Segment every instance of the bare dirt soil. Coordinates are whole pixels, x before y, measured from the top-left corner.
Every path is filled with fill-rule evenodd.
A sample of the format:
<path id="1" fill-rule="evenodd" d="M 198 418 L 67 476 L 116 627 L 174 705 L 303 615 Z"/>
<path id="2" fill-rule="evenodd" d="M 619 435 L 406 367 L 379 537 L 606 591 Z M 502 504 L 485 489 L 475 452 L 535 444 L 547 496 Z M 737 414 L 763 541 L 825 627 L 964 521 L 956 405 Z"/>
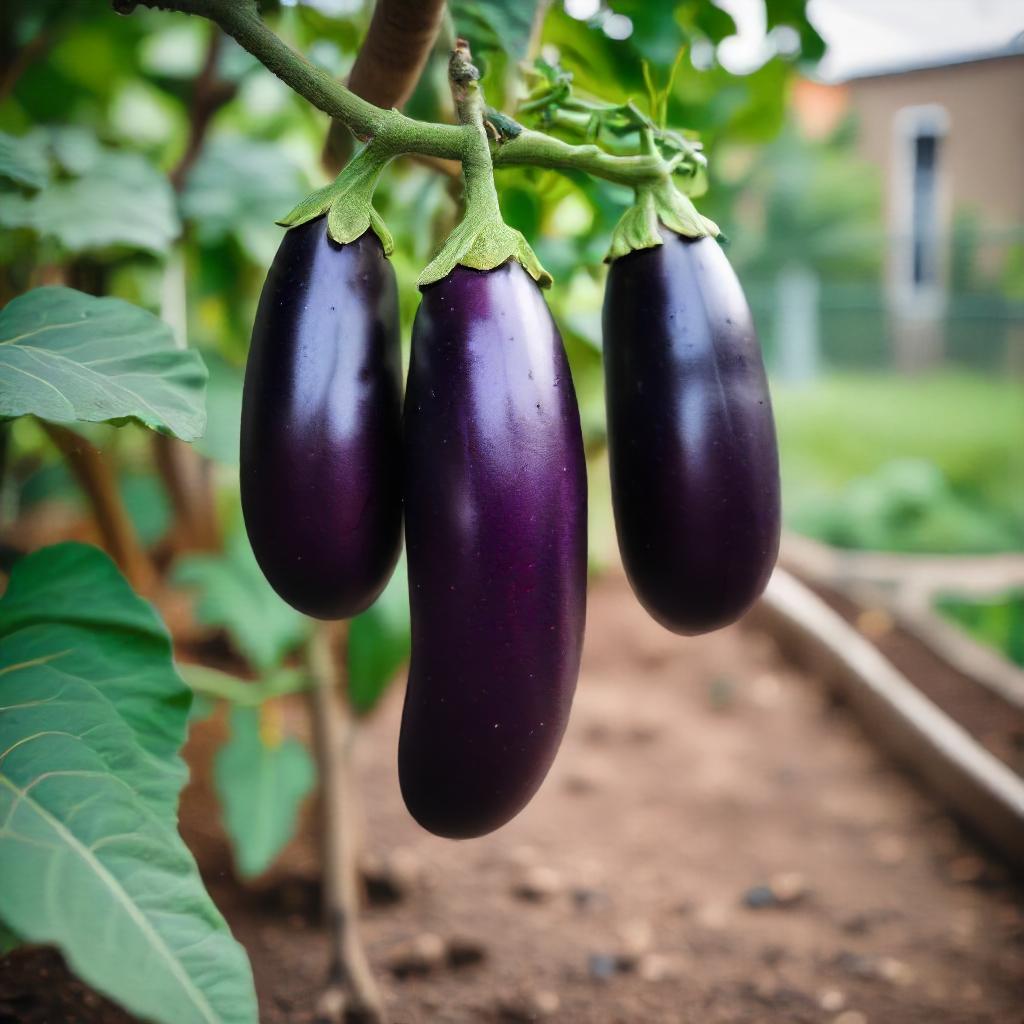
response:
<path id="1" fill-rule="evenodd" d="M 620 577 L 610 575 L 592 586 L 584 665 L 574 713 L 560 756 L 540 794 L 517 820 L 490 837 L 460 844 L 434 838 L 418 828 L 401 806 L 394 761 L 402 696 L 397 687 L 365 728 L 358 754 L 375 899 L 367 909 L 362 930 L 395 1024 L 540 1020 L 594 1024 L 800 1024 L 1023 1024 L 1024 1015 L 1024 890 L 929 798 L 872 746 L 860 727 L 817 683 L 780 662 L 767 635 L 735 629 L 695 640 L 672 637 L 647 618 Z M 213 892 L 252 957 L 264 1024 L 307 1024 L 323 980 L 324 949 L 303 840 L 288 854 L 278 882 L 259 894 L 240 890 L 217 851 L 214 830 L 192 803 L 185 824 L 207 836 L 199 855 Z M 121 1024 L 115 1010 L 67 999 L 68 983 L 52 953 L 40 952 L 0 960 L 0 1024 Z"/>

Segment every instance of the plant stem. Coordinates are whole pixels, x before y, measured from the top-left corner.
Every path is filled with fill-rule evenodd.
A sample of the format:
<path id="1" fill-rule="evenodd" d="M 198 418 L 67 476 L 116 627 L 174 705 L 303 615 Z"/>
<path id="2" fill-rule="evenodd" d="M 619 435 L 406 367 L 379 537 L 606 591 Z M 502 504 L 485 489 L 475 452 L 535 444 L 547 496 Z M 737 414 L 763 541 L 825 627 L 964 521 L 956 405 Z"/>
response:
<path id="1" fill-rule="evenodd" d="M 140 543 L 120 496 L 114 471 L 107 457 L 79 434 L 62 425 L 40 420 L 40 427 L 65 458 L 71 471 L 86 495 L 105 546 L 135 590 L 145 593 L 151 590 L 155 580 L 155 571 L 147 553 Z"/>
<path id="2" fill-rule="evenodd" d="M 255 2 L 248 0 L 113 0 L 117 9 L 126 13 L 139 4 L 145 7 L 167 9 L 206 17 L 217 24 L 292 89 L 322 111 L 345 124 L 360 138 L 373 138 L 394 155 L 410 153 L 437 159 L 462 160 L 478 151 L 478 129 L 474 126 L 431 123 L 412 119 L 394 110 L 384 110 L 361 98 L 285 44 L 260 18 Z M 537 131 L 523 131 L 515 140 L 491 142 L 494 167 L 524 165 L 585 171 L 591 175 L 627 185 L 648 183 L 667 174 L 669 167 L 657 157 L 615 156 L 593 145 L 573 146 Z"/>
<path id="3" fill-rule="evenodd" d="M 482 217 L 492 216 L 501 221 L 500 205 L 494 181 L 492 160 L 487 133 L 484 122 L 484 99 L 478 83 L 479 73 L 473 64 L 467 43 L 459 38 L 450 58 L 449 77 L 452 93 L 460 123 L 472 131 L 472 145 L 468 145 L 462 159 L 467 214 L 472 210 Z"/>
<path id="4" fill-rule="evenodd" d="M 324 912 L 329 944 L 328 984 L 319 1001 L 318 1019 L 333 1023 L 352 1017 L 375 1024 L 384 1020 L 383 1003 L 358 933 L 358 906 L 357 827 L 354 818 L 354 788 L 351 784 L 351 753 L 356 729 L 340 686 L 345 677 L 344 656 L 348 623 L 321 622 L 317 624 L 309 646 L 309 667 L 313 682 L 309 700 L 322 799 Z"/>
<path id="5" fill-rule="evenodd" d="M 493 149 L 493 163 L 496 168 L 512 166 L 537 166 L 561 170 L 579 170 L 610 181 L 632 187 L 661 179 L 666 173 L 665 161 L 658 155 L 617 156 L 610 154 L 593 144 L 573 145 L 541 132 L 524 128 L 516 137 L 495 145 Z"/>

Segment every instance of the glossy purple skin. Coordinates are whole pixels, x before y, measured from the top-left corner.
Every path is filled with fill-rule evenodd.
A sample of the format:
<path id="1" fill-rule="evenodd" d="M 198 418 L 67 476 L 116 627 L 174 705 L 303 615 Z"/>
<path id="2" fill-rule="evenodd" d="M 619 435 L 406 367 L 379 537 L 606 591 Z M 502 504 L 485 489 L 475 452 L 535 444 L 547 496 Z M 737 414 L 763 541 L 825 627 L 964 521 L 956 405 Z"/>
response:
<path id="1" fill-rule="evenodd" d="M 560 336 L 536 284 L 516 262 L 483 273 L 458 266 L 448 277 L 425 290 L 415 323 L 404 415 L 406 526 L 412 629 L 412 653 L 399 748 L 400 786 L 409 811 L 425 829 L 447 838 L 467 838 L 493 831 L 519 813 L 540 786 L 554 758 L 566 725 L 579 669 L 586 600 L 586 476 L 578 407 Z"/>
<path id="2" fill-rule="evenodd" d="M 394 570 L 401 546 L 401 378 L 397 289 L 394 271 L 372 232 L 343 247 L 328 238 L 324 218 L 288 230 L 271 266 L 260 298 L 245 375 L 242 416 L 240 472 L 242 507 L 252 549 L 268 581 L 285 601 L 305 614 L 324 619 L 347 618 L 365 609 L 376 599 Z"/>
<path id="3" fill-rule="evenodd" d="M 613 502 L 619 545 L 627 575 L 641 603 L 656 620 L 675 633 L 693 635 L 717 629 L 738 619 L 764 590 L 777 557 L 780 529 L 780 489 L 776 437 L 763 361 L 749 309 L 739 283 L 719 244 L 711 238 L 690 240 L 663 229 L 664 245 L 632 253 L 613 262 L 608 276 L 603 315 L 608 434 Z"/>

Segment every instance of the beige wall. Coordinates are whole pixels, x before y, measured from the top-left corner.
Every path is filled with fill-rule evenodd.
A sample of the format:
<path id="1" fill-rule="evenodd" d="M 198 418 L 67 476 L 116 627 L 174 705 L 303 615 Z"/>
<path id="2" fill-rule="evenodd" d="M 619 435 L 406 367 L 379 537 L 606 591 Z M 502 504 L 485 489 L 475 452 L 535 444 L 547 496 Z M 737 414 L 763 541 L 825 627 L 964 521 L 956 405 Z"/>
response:
<path id="1" fill-rule="evenodd" d="M 859 124 L 858 147 L 863 157 L 878 165 L 889 180 L 894 168 L 894 116 L 903 107 L 931 104 L 941 105 L 949 114 L 949 128 L 941 163 L 946 195 L 954 210 L 963 207 L 976 211 L 988 226 L 996 229 L 1024 225 L 1024 54 L 963 64 L 850 81 L 844 88 Z M 886 191 L 888 223 L 894 223 L 892 179 Z"/>

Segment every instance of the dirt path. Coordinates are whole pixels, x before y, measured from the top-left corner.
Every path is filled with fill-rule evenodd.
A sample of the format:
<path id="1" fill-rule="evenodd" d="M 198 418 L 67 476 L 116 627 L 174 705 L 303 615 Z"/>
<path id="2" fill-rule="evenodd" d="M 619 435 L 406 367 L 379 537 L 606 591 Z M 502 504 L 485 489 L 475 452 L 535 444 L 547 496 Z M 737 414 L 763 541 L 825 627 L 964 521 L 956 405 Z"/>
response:
<path id="1" fill-rule="evenodd" d="M 693 641 L 672 637 L 646 618 L 621 579 L 611 577 L 593 587 L 584 666 L 573 719 L 558 761 L 540 795 L 516 821 L 490 837 L 457 845 L 419 831 L 400 805 L 394 761 L 401 698 L 397 691 L 370 726 L 360 751 L 371 851 L 395 851 L 399 878 L 417 876 L 406 896 L 391 906 L 370 908 L 364 928 L 372 960 L 382 972 L 394 1023 L 546 1019 L 568 1022 L 835 1022 L 839 1024 L 1020 1024 L 1024 1017 L 1024 894 L 958 830 L 943 812 L 871 747 L 857 725 L 810 681 L 778 662 L 768 637 L 734 630 Z M 252 955 L 267 1022 L 306 1022 L 321 970 L 322 950 L 315 928 L 301 912 L 285 919 L 237 905 L 227 910 Z M 463 966 L 436 965 L 445 943 L 456 959 L 483 959 Z"/>
<path id="2" fill-rule="evenodd" d="M 516 821 L 489 838 L 458 844 L 422 832 L 403 811 L 394 759 L 402 696 L 397 688 L 366 729 L 359 754 L 371 855 L 390 864 L 363 926 L 371 957 L 383 980 L 392 1024 L 541 1020 L 578 1024 L 720 1024 L 1022 1024 L 1024 1018 L 1024 893 L 927 798 L 873 748 L 845 710 L 833 706 L 818 684 L 780 663 L 767 636 L 734 629 L 695 641 L 673 637 L 647 619 L 620 578 L 609 577 L 593 585 L 583 673 L 571 724 L 556 766 L 538 797 Z M 210 826 L 217 820 L 212 807 L 193 799 L 183 809 L 213 893 L 251 954 L 266 1024 L 308 1024 L 323 977 L 324 953 L 311 886 L 291 881 L 259 896 L 234 886 Z M 55 955 L 42 951 L 0 959 L 0 1024 L 124 1024 L 129 1018 L 68 981 Z M 288 870 L 309 876 L 311 844 L 308 837 L 288 851 Z"/>

